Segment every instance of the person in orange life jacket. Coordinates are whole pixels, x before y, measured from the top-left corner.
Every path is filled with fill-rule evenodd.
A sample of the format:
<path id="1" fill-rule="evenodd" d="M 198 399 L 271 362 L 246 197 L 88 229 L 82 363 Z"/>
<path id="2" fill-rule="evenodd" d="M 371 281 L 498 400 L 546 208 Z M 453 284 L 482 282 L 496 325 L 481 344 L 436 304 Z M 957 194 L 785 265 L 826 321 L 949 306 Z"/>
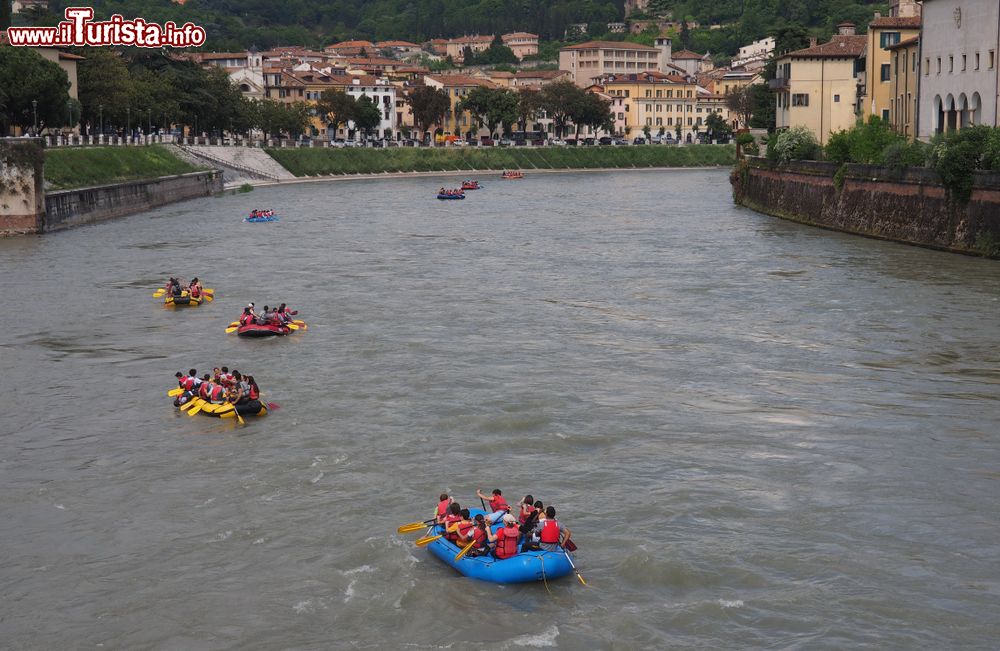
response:
<path id="1" fill-rule="evenodd" d="M 503 517 L 503 527 L 497 530 L 495 534 L 487 527 L 487 537 L 490 542 L 495 542 L 494 556 L 499 560 L 503 560 L 515 556 L 518 552 L 518 542 L 520 537 L 520 533 L 517 527 L 517 520 L 512 514 L 505 514 Z"/>
<path id="2" fill-rule="evenodd" d="M 189 294 L 192 298 L 197 298 L 201 296 L 202 291 L 202 287 L 197 277 L 194 277 L 190 283 L 188 290 Z"/>
<path id="3" fill-rule="evenodd" d="M 445 516 L 448 514 L 450 506 L 453 501 L 451 497 L 446 493 L 442 493 L 439 497 L 439 502 L 436 508 L 436 513 L 435 520 L 439 523 L 443 523 Z"/>
<path id="4" fill-rule="evenodd" d="M 185 388 L 185 383 L 186 377 L 182 372 L 178 371 L 175 375 L 177 379 L 178 385 L 184 392 L 176 397 L 174 401 L 174 406 L 180 406 L 186 403 L 192 397 L 190 392 Z"/>
<path id="5" fill-rule="evenodd" d="M 555 519 L 556 511 L 554 507 L 550 505 L 546 509 L 544 518 L 540 518 L 535 528 L 535 533 L 538 535 L 540 548 L 546 551 L 558 551 L 560 546 L 565 544 L 569 539 L 571 535 L 571 531 Z"/>
<path id="6" fill-rule="evenodd" d="M 225 394 L 225 389 L 221 386 L 211 381 L 208 374 L 203 377 L 204 382 L 199 389 L 199 397 L 209 402 L 216 403 L 224 402 Z"/>
<path id="7" fill-rule="evenodd" d="M 470 518 L 470 513 L 469 509 L 462 509 L 460 512 L 460 520 L 449 525 L 446 529 L 447 532 L 456 534 L 454 542 L 460 546 L 464 547 L 470 540 L 471 535 L 474 528 L 474 523 Z"/>
<path id="8" fill-rule="evenodd" d="M 284 320 L 278 312 L 278 310 L 275 306 L 268 315 L 267 318 L 268 323 L 272 325 L 279 326 L 284 324 Z"/>
<path id="9" fill-rule="evenodd" d="M 445 530 L 444 539 L 454 542 L 457 538 L 457 533 L 447 531 L 451 526 L 461 520 L 461 508 L 459 503 L 453 501 L 450 505 L 447 513 L 442 522 Z"/>
<path id="10" fill-rule="evenodd" d="M 502 496 L 500 489 L 493 489 L 491 497 L 488 498 L 477 488 L 477 496 L 481 499 L 489 501 L 489 507 L 492 511 L 487 517 L 491 525 L 496 523 L 502 516 L 510 511 L 510 508 Z"/>

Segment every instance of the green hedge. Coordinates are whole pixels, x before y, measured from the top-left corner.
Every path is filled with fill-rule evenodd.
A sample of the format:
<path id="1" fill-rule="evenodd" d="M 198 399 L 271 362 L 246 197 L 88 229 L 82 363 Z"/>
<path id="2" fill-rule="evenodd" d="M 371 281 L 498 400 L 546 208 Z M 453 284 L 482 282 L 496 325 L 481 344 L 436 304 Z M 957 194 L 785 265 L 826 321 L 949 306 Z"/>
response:
<path id="1" fill-rule="evenodd" d="M 168 148 L 158 145 L 137 146 L 53 148 L 45 150 L 44 178 L 51 189 L 76 188 L 192 172 L 200 169 L 176 157 Z"/>
<path id="2" fill-rule="evenodd" d="M 457 148 L 404 148 L 382 149 L 350 148 L 280 148 L 266 150 L 274 159 L 296 176 L 314 176 L 416 171 L 421 172 L 462 170 L 539 169 L 634 168 L 712 166 L 731 166 L 735 160 L 735 149 L 731 146 L 696 145 L 683 147 L 660 145 L 642 146 L 613 146 L 518 148 L 479 147 Z"/>

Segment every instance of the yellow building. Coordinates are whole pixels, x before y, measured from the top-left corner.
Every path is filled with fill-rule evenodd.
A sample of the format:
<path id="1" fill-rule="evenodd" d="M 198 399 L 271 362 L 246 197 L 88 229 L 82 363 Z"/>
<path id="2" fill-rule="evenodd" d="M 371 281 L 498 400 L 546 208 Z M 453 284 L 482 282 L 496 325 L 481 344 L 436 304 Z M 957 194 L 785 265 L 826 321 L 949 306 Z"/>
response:
<path id="1" fill-rule="evenodd" d="M 457 106 L 471 90 L 478 87 L 495 88 L 494 84 L 487 80 L 466 75 L 454 74 L 445 75 L 424 75 L 424 82 L 426 86 L 443 90 L 449 95 L 450 107 L 441 126 L 444 136 L 458 136 L 465 139 L 475 136 L 479 130 L 475 120 L 468 111 L 457 111 Z"/>
<path id="2" fill-rule="evenodd" d="M 863 116 L 876 115 L 886 121 L 890 119 L 892 92 L 892 45 L 919 35 L 921 20 L 919 16 L 911 17 L 883 17 L 877 15 L 869 25 L 867 37 L 866 62 L 866 94 L 862 102 Z"/>
<path id="3" fill-rule="evenodd" d="M 771 89 L 776 92 L 776 126 L 779 130 L 804 125 L 813 132 L 821 144 L 825 144 L 831 133 L 854 126 L 859 112 L 859 88 L 863 83 L 864 67 L 861 63 L 867 40 L 866 36 L 854 35 L 854 25 L 847 23 L 838 26 L 841 33 L 832 37 L 829 42 L 782 55 L 777 58 L 777 77 L 769 82 Z"/>
<path id="4" fill-rule="evenodd" d="M 623 98 L 623 130 L 632 137 L 639 136 L 648 125 L 652 134 L 658 134 L 661 127 L 666 131 L 676 135 L 679 126 L 682 139 L 696 132 L 707 116 L 695 114 L 699 96 L 697 85 L 678 75 L 666 74 L 655 71 L 607 76 L 602 81 L 604 92 L 611 97 Z"/>
<path id="5" fill-rule="evenodd" d="M 666 71 L 670 65 L 672 52 L 670 38 L 656 38 L 657 48 L 628 42 L 604 41 L 591 41 L 562 48 L 559 53 L 559 69 L 572 73 L 574 81 L 578 86 L 585 87 L 590 86 L 594 81 L 607 75 L 620 75 L 648 71 Z"/>
<path id="6" fill-rule="evenodd" d="M 465 49 L 467 46 L 475 54 L 485 51 L 490 47 L 494 38 L 492 35 L 474 35 L 447 40 L 445 46 L 446 56 L 450 56 L 454 62 L 463 62 Z"/>
<path id="7" fill-rule="evenodd" d="M 503 44 L 511 49 L 514 55 L 520 60 L 524 59 L 527 56 L 532 56 L 538 54 L 539 35 L 525 32 L 512 32 L 501 36 Z"/>
<path id="8" fill-rule="evenodd" d="M 889 121 L 894 131 L 905 136 L 912 141 L 916 136 L 915 122 L 918 113 L 919 43 L 919 36 L 914 36 L 889 47 L 892 60 L 892 78 L 889 104 L 890 108 Z"/>

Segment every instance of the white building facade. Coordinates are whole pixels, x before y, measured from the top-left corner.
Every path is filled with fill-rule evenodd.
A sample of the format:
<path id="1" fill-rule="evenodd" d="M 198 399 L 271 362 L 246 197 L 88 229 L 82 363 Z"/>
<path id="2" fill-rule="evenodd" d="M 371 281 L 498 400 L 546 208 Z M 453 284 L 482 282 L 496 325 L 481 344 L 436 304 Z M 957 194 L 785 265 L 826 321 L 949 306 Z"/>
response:
<path id="1" fill-rule="evenodd" d="M 996 0 L 924 0 L 920 44 L 919 110 L 917 132 L 920 139 L 928 139 L 936 133 L 951 131 L 978 124 L 997 126 L 1000 101 L 1000 68 L 997 58 L 1000 53 L 1000 2 Z"/>

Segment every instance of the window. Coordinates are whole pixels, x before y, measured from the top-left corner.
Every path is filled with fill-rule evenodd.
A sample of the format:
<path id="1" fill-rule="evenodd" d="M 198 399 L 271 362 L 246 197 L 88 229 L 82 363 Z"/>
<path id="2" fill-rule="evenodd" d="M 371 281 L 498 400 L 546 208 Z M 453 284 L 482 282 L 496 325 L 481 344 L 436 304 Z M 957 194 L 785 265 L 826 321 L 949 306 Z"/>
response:
<path id="1" fill-rule="evenodd" d="M 809 94 L 792 94 L 792 106 L 809 106 Z"/>
<path id="2" fill-rule="evenodd" d="M 650 97 L 652 96 L 652 93 L 650 89 L 646 89 L 645 92 L 645 97 L 649 98 Z"/>
<path id="3" fill-rule="evenodd" d="M 687 125 L 690 126 L 693 124 L 693 121 L 691 117 L 688 117 L 687 120 Z"/>
<path id="4" fill-rule="evenodd" d="M 835 94 L 833 97 L 833 101 L 836 103 L 839 103 L 840 101 L 840 96 L 839 94 Z"/>
<path id="5" fill-rule="evenodd" d="M 992 70 L 994 68 L 995 60 L 995 51 L 991 49 L 988 53 L 988 69 Z"/>
<path id="6" fill-rule="evenodd" d="M 929 57 L 925 59 L 924 70 L 925 76 L 929 75 L 930 70 L 931 66 L 930 65 L 930 61 Z"/>
<path id="7" fill-rule="evenodd" d="M 890 119 L 890 110 L 888 109 L 883 109 L 882 112 L 882 121 L 888 123 Z"/>
<path id="8" fill-rule="evenodd" d="M 623 120 L 624 118 L 624 114 L 620 112 L 617 115 L 617 119 L 619 120 Z"/>
<path id="9" fill-rule="evenodd" d="M 667 120 L 667 125 L 672 126 L 673 124 L 673 119 L 672 117 L 668 117 Z"/>
<path id="10" fill-rule="evenodd" d="M 942 70 L 942 61 L 941 57 L 937 57 L 937 74 L 941 74 Z"/>
<path id="11" fill-rule="evenodd" d="M 658 89 L 657 91 L 656 89 L 656 97 L 661 99 L 663 90 Z"/>
<path id="12" fill-rule="evenodd" d="M 949 55 L 948 60 L 949 58 L 949 73 L 953 73 L 954 71 L 954 57 L 953 55 Z"/>
<path id="13" fill-rule="evenodd" d="M 652 126 L 652 118 L 648 118 L 647 116 L 646 121 L 646 125 L 648 126 Z"/>
<path id="14" fill-rule="evenodd" d="M 662 126 L 663 123 L 662 118 L 658 118 L 660 117 L 656 118 L 656 125 L 658 126 Z"/>
<path id="15" fill-rule="evenodd" d="M 690 90 L 689 89 L 686 93 L 686 95 L 689 99 L 690 98 L 694 95 L 691 94 L 694 93 Z"/>
<path id="16" fill-rule="evenodd" d="M 980 53 L 976 52 L 974 56 L 974 69 L 979 71 L 980 67 Z"/>
<path id="17" fill-rule="evenodd" d="M 647 112 L 651 112 L 652 110 L 652 106 L 651 104 L 647 104 L 645 105 L 645 109 Z"/>
<path id="18" fill-rule="evenodd" d="M 967 55 L 963 54 L 961 57 L 961 71 L 964 71 L 963 72 L 967 70 Z"/>
<path id="19" fill-rule="evenodd" d="M 880 80 L 884 82 L 890 80 L 891 76 L 891 68 L 890 64 L 882 64 L 880 70 Z"/>
<path id="20" fill-rule="evenodd" d="M 883 32 L 880 36 L 880 44 L 882 49 L 885 49 L 900 42 L 900 32 Z"/>
<path id="21" fill-rule="evenodd" d="M 667 98 L 672 98 L 673 96 L 673 90 L 667 90 Z"/>

